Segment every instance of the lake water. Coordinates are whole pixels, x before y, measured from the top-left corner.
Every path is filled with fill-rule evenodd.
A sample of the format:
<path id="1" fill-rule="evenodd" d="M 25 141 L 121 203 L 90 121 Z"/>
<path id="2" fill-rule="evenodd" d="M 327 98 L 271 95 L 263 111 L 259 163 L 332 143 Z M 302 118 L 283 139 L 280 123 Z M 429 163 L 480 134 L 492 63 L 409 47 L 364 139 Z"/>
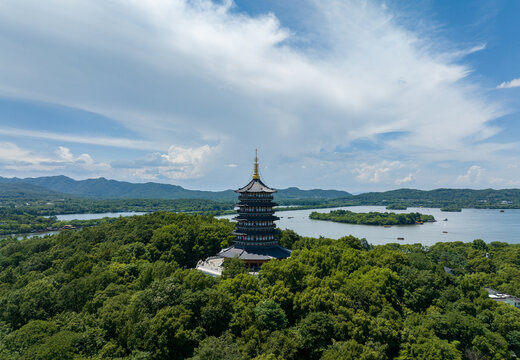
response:
<path id="1" fill-rule="evenodd" d="M 468 242 L 478 238 L 482 239 L 487 242 L 500 241 L 511 243 L 520 243 L 520 209 L 508 209 L 502 213 L 495 209 L 462 209 L 462 212 L 442 212 L 438 209 L 432 208 L 409 208 L 405 210 L 387 210 L 382 206 L 354 206 L 337 208 L 357 212 L 367 212 L 371 211 L 403 213 L 416 212 L 433 215 L 438 222 L 421 225 L 406 225 L 390 227 L 336 223 L 328 221 L 312 220 L 308 217 L 311 212 L 328 212 L 332 209 L 319 209 L 279 211 L 275 214 L 281 218 L 277 223 L 279 228 L 293 230 L 303 236 L 317 237 L 321 236 L 335 239 L 348 235 L 364 238 L 371 244 L 383 244 L 393 242 L 430 245 L 445 241 L 461 241 Z M 86 214 L 69 214 L 56 216 L 60 220 L 68 220 L 79 219 L 84 220 L 111 217 L 141 215 L 146 213 L 132 212 L 124 212 L 120 213 Z M 27 234 L 27 236 L 45 236 L 56 232 L 49 233 Z M 218 218 L 232 218 L 236 215 L 226 215 Z M 397 240 L 398 236 L 405 240 Z M 443 221 L 446 217 L 449 221 Z"/>
<path id="2" fill-rule="evenodd" d="M 290 229 L 303 236 L 316 237 L 322 236 L 335 239 L 348 235 L 364 238 L 371 244 L 383 244 L 393 242 L 413 244 L 418 243 L 425 245 L 432 245 L 438 242 L 455 241 L 461 241 L 468 242 L 478 238 L 482 239 L 487 242 L 498 241 L 513 243 L 520 243 L 520 209 L 508 209 L 502 213 L 495 209 L 464 209 L 460 212 L 442 212 L 438 209 L 432 208 L 409 208 L 405 210 L 386 210 L 384 206 L 355 206 L 336 208 L 358 212 L 371 212 L 369 211 L 403 213 L 418 212 L 435 216 L 437 222 L 420 225 L 404 225 L 387 228 L 380 226 L 337 223 L 328 221 L 312 220 L 308 217 L 311 212 L 316 211 L 322 213 L 331 211 L 331 209 L 297 210 L 293 211 L 280 211 L 275 214 L 281 218 L 277 223 L 280 229 Z M 228 215 L 221 218 L 231 218 L 235 215 Z M 405 240 L 397 240 L 398 236 Z M 449 221 L 443 221 L 446 217 Z"/>

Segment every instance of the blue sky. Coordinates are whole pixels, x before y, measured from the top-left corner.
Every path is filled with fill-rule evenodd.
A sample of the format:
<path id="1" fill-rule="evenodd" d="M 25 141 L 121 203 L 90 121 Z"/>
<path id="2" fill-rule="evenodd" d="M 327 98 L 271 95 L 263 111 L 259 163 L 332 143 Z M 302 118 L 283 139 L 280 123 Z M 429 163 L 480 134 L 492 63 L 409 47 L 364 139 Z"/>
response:
<path id="1" fill-rule="evenodd" d="M 333 188 L 356 192 L 402 188 L 520 188 L 520 27 L 517 20 L 520 4 L 517 0 L 479 1 L 374 1 L 352 0 L 252 1 L 162 0 L 46 1 L 28 0 L 0 2 L 0 176 L 19 177 L 63 174 L 78 179 L 101 177 L 137 182 L 153 181 L 183 185 L 188 188 L 213 190 L 240 187 L 251 175 L 254 149 L 259 148 L 262 176 L 273 187 Z"/>

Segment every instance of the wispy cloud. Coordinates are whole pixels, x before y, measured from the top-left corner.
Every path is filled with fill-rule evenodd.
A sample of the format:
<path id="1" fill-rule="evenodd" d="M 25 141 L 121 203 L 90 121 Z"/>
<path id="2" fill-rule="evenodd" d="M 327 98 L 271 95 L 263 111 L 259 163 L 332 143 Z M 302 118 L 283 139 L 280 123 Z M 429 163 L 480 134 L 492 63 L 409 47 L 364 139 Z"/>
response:
<path id="1" fill-rule="evenodd" d="M 99 136 L 84 136 L 73 134 L 68 134 L 43 131 L 36 131 L 24 129 L 6 128 L 0 128 L 0 134 L 17 137 L 34 138 L 50 140 L 64 142 L 85 144 L 132 149 L 149 150 L 158 150 L 165 146 L 155 142 L 121 138 L 114 138 Z"/>
<path id="2" fill-rule="evenodd" d="M 501 83 L 501 84 L 497 86 L 497 89 L 511 88 L 516 87 L 520 87 L 520 78 L 517 78 L 510 81 Z"/>
<path id="3" fill-rule="evenodd" d="M 483 43 L 467 49 L 463 49 L 455 52 L 451 54 L 454 57 L 463 57 L 480 51 L 485 50 L 487 45 L 486 43 Z"/>

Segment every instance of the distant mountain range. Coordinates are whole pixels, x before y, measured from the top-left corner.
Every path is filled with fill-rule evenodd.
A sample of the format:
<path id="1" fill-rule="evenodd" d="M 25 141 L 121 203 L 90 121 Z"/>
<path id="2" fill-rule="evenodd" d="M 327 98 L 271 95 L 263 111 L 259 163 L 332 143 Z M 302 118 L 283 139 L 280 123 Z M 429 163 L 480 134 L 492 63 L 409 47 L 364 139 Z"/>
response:
<path id="1" fill-rule="evenodd" d="M 235 201 L 237 195 L 233 190 L 217 191 L 209 191 L 189 190 L 177 185 L 173 185 L 150 182 L 146 183 L 132 183 L 101 178 L 82 180 L 75 180 L 65 176 L 51 176 L 32 178 L 6 178 L 0 177 L 0 199 L 72 198 L 115 199 L 201 199 L 221 201 Z M 457 205 L 463 207 L 509 207 L 520 208 L 520 189 L 504 189 L 500 190 L 488 189 L 481 190 L 465 189 L 437 189 L 428 191 L 409 189 L 401 189 L 382 192 L 372 192 L 353 195 L 345 191 L 316 189 L 308 190 L 302 190 L 294 187 L 279 190 L 275 196 L 278 201 L 289 201 L 293 204 L 322 204 L 326 202 L 333 204 L 330 200 L 334 200 L 338 205 L 344 204 L 361 205 L 376 205 L 399 204 L 410 206 L 442 207 L 448 205 Z"/>
<path id="2" fill-rule="evenodd" d="M 164 184 L 151 182 L 145 183 L 134 183 L 112 180 L 103 178 L 80 180 L 75 180 L 65 176 L 51 176 L 49 177 L 25 178 L 6 178 L 0 177 L 0 193 L 5 191 L 11 194 L 15 193 L 17 188 L 22 194 L 25 190 L 25 195 L 37 193 L 39 188 L 44 196 L 52 195 L 56 196 L 71 195 L 85 197 L 111 199 L 123 199 L 127 198 L 142 199 L 204 199 L 226 201 L 232 201 L 236 199 L 236 193 L 232 190 L 219 191 L 215 192 L 209 191 L 189 190 L 177 185 Z M 311 190 L 302 190 L 295 187 L 280 189 L 276 195 L 278 199 L 288 200 L 307 199 L 329 199 L 351 197 L 350 193 L 344 191 L 315 189 Z"/>

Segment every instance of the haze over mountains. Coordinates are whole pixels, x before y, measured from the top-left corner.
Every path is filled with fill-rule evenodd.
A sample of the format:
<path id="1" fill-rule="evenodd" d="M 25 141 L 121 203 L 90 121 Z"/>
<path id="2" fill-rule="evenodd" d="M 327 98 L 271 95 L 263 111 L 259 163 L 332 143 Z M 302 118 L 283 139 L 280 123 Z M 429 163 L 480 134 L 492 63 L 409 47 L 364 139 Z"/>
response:
<path id="1" fill-rule="evenodd" d="M 187 199 L 185 198 L 231 201 L 236 199 L 236 194 L 233 190 L 217 191 L 209 191 L 189 190 L 177 185 L 164 184 L 151 182 L 145 183 L 132 183 L 101 178 L 81 180 L 75 180 L 62 175 L 57 176 L 30 178 L 0 178 L 2 193 L 4 188 L 8 191 L 21 191 L 25 190 L 30 193 L 37 193 L 39 187 L 44 195 L 49 195 L 49 191 L 56 192 L 56 195 L 62 194 L 98 198 L 112 198 L 159 199 Z M 344 191 L 315 189 L 311 190 L 302 190 L 295 187 L 280 189 L 277 194 L 277 199 L 329 199 L 351 197 L 350 193 Z"/>

